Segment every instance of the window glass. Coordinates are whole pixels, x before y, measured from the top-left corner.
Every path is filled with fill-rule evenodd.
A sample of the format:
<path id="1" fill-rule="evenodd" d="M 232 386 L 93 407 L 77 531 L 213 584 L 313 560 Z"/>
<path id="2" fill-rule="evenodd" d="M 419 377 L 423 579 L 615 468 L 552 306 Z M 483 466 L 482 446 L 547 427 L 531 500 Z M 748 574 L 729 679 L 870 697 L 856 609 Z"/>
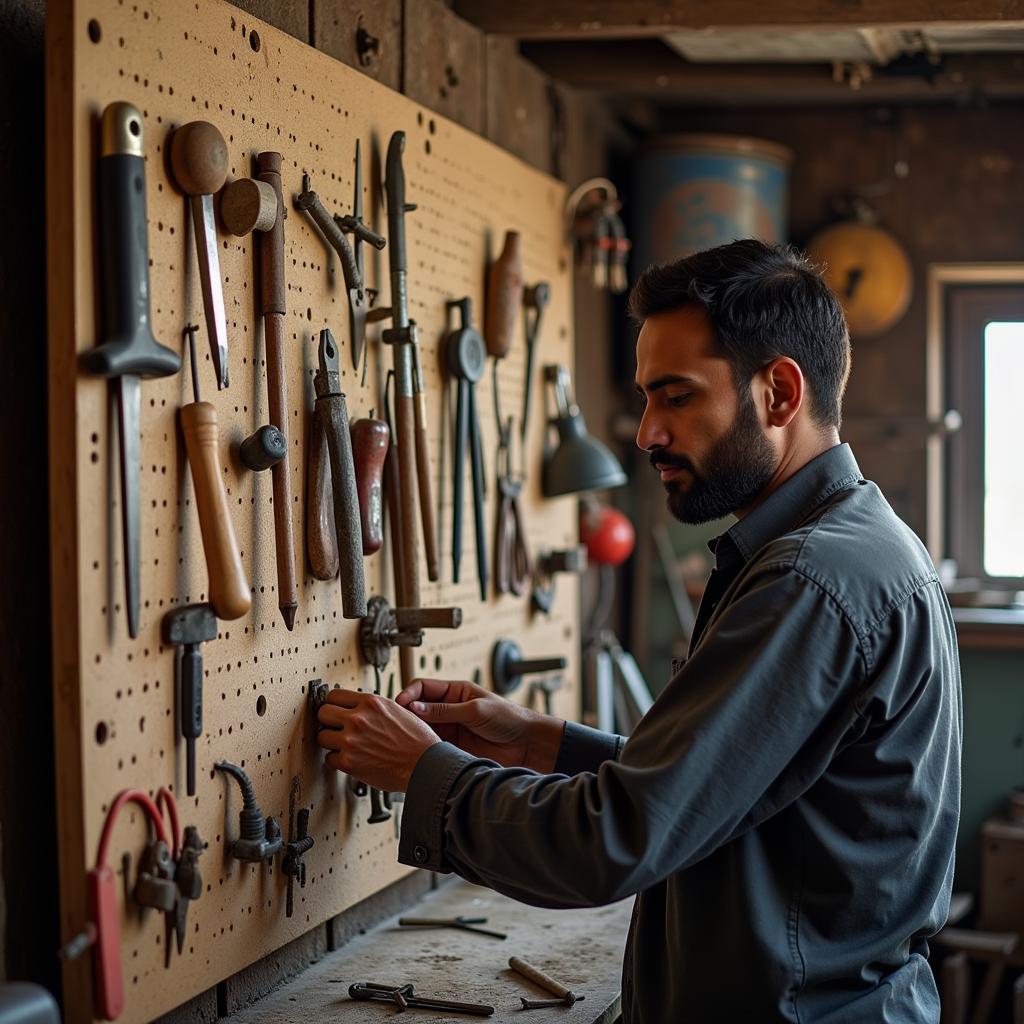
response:
<path id="1" fill-rule="evenodd" d="M 999 577 L 1024 577 L 1024 442 L 1021 435 L 1021 409 L 1024 385 L 1024 322 L 989 322 L 984 329 L 984 567 L 987 575 Z"/>

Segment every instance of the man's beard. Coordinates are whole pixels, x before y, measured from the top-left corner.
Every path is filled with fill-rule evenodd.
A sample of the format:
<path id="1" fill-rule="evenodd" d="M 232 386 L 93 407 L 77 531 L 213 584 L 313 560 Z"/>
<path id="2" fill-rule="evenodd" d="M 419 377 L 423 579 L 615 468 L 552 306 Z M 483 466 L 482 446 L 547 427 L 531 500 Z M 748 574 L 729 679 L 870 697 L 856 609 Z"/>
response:
<path id="1" fill-rule="evenodd" d="M 651 464 L 687 469 L 691 476 L 690 488 L 683 490 L 677 481 L 666 481 L 667 503 L 670 512 L 681 523 L 698 524 L 718 519 L 750 505 L 769 483 L 776 468 L 776 456 L 760 425 L 752 398 L 748 390 L 741 397 L 736 419 L 728 433 L 718 440 L 706 458 L 703 475 L 698 473 L 690 460 L 684 456 L 675 456 L 664 450 L 651 452 Z"/>

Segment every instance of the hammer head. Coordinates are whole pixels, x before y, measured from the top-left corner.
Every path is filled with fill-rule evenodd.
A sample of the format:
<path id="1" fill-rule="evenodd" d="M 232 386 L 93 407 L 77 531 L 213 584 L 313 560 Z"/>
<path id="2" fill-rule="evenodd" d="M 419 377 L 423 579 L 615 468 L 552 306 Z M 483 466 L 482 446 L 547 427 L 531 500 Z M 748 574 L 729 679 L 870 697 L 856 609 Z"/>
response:
<path id="1" fill-rule="evenodd" d="M 213 640 L 217 634 L 217 619 L 211 603 L 196 603 L 173 609 L 165 614 L 161 623 L 161 631 L 163 642 L 169 645 L 179 646 L 189 644 L 197 644 Z"/>

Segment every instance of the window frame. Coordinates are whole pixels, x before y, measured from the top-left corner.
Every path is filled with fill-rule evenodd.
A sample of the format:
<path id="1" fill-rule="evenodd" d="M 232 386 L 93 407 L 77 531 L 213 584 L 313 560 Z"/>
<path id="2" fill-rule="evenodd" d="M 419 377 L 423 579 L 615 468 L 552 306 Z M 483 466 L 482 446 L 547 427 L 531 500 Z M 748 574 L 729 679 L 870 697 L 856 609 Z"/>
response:
<path id="1" fill-rule="evenodd" d="M 992 588 L 1020 589 L 1024 582 L 1020 578 L 990 577 L 985 574 L 980 549 L 983 526 L 982 516 L 964 500 L 966 476 L 970 475 L 970 457 L 963 446 L 968 443 L 978 444 L 983 434 L 981 425 L 976 422 L 961 435 L 930 434 L 927 443 L 926 545 L 936 563 L 944 557 L 960 558 L 960 575 L 976 577 Z M 929 422 L 940 422 L 948 409 L 955 408 L 970 415 L 970 409 L 960 410 L 957 404 L 966 400 L 963 390 L 950 382 L 956 356 L 953 334 L 952 309 L 954 292 L 959 289 L 966 297 L 971 290 L 994 289 L 1010 286 L 1024 287 L 1024 263 L 932 264 L 928 269 L 926 392 Z M 960 498 L 950 493 L 953 485 L 957 485 Z"/>

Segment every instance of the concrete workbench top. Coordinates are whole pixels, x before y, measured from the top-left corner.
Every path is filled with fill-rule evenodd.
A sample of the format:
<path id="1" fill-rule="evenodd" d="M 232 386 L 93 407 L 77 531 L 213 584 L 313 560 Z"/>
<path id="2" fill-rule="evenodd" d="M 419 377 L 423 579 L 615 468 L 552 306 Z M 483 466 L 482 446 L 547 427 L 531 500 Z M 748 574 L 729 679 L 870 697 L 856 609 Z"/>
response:
<path id="1" fill-rule="evenodd" d="M 611 1024 L 619 1017 L 621 964 L 632 899 L 597 909 L 558 911 L 529 907 L 481 887 L 459 881 L 441 886 L 398 916 L 433 917 L 487 917 L 486 928 L 508 934 L 504 941 L 451 928 L 399 928 L 397 915 L 346 944 L 258 1003 L 223 1020 L 237 1024 L 371 1024 L 389 1019 L 400 1011 L 385 1004 L 354 1001 L 348 997 L 348 987 L 354 982 L 412 983 L 418 995 L 493 1005 L 496 1011 L 489 1019 L 417 1009 L 406 1010 L 402 1020 L 432 1022 L 482 1019 L 523 1024 Z M 543 999 L 551 996 L 507 967 L 508 959 L 515 954 L 585 997 L 574 1006 L 522 1011 L 519 997 Z"/>

